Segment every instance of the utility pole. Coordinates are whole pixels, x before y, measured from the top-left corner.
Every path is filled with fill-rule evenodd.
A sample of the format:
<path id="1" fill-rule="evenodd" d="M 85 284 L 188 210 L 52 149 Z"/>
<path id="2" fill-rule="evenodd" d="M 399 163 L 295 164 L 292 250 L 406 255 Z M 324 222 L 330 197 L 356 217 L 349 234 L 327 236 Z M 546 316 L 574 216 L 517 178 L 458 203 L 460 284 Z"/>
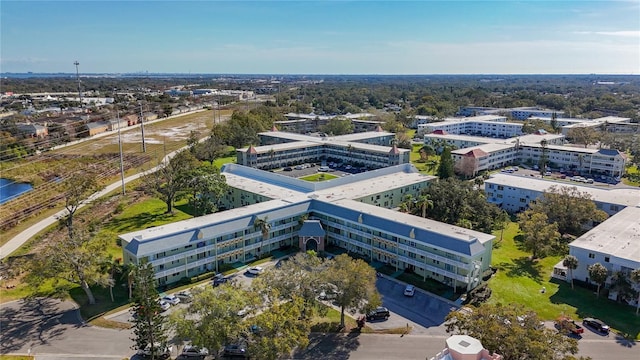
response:
<path id="1" fill-rule="evenodd" d="M 140 119 L 141 127 L 142 145 L 142 149 L 143 153 L 146 153 L 146 146 L 144 130 L 144 122 L 143 109 L 143 105 L 141 101 L 140 106 Z"/>
<path id="2" fill-rule="evenodd" d="M 76 69 L 76 74 L 78 86 L 78 92 L 79 96 L 80 106 L 81 108 L 85 107 L 83 105 L 81 89 L 81 83 L 79 77 L 79 69 L 78 71 L 79 62 L 76 60 L 73 64 L 75 65 Z"/>
<path id="3" fill-rule="evenodd" d="M 126 190 L 124 176 L 123 152 L 121 136 L 121 131 L 119 114 L 119 110 L 117 110 L 117 115 L 118 137 L 119 146 L 120 160 L 121 179 L 122 183 L 122 194 L 124 195 L 126 194 Z"/>

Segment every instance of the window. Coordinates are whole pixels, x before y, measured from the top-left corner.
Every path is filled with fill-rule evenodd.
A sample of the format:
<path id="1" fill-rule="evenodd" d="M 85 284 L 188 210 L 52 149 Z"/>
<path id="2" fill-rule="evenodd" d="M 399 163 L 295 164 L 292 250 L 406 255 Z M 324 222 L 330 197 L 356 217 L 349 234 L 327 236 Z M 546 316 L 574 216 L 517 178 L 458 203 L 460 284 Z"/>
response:
<path id="1" fill-rule="evenodd" d="M 591 259 L 594 259 L 595 257 L 596 256 L 592 253 L 589 253 L 588 257 Z"/>
<path id="2" fill-rule="evenodd" d="M 610 263 L 610 257 L 606 257 L 605 256 L 604 261 L 608 263 L 609 261 Z"/>

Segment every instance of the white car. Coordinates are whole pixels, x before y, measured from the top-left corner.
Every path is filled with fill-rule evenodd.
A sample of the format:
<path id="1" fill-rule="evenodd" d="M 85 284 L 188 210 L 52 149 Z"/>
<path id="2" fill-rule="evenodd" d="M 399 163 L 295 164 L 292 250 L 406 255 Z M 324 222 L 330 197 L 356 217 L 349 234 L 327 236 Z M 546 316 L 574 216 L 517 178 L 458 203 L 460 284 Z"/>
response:
<path id="1" fill-rule="evenodd" d="M 176 295 L 172 294 L 171 294 L 163 297 L 161 300 L 166 302 L 172 305 L 176 305 L 180 303 L 182 301 Z"/>
<path id="2" fill-rule="evenodd" d="M 255 267 L 250 267 L 247 271 L 249 274 L 254 275 L 259 275 L 264 272 L 264 269 L 262 267 L 258 266 L 253 266 Z"/>
<path id="3" fill-rule="evenodd" d="M 320 172 L 326 172 L 330 171 L 330 168 L 327 166 L 320 166 L 317 171 Z"/>
<path id="4" fill-rule="evenodd" d="M 408 285 L 405 287 L 404 294 L 406 296 L 413 297 L 415 293 L 415 286 L 413 285 Z"/>
<path id="5" fill-rule="evenodd" d="M 163 300 L 160 300 L 159 303 L 160 307 L 162 311 L 166 311 L 170 309 L 171 305 L 167 302 Z"/>

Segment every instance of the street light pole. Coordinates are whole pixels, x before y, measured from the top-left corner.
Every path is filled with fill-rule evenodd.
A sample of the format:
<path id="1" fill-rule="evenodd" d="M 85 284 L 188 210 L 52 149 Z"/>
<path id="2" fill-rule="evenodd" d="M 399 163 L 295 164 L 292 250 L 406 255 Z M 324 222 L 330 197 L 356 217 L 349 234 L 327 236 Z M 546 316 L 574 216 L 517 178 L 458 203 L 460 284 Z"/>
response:
<path id="1" fill-rule="evenodd" d="M 126 190 L 124 176 L 123 152 L 122 146 L 121 135 L 121 131 L 119 114 L 119 110 L 117 110 L 117 115 L 118 137 L 119 146 L 120 160 L 121 179 L 122 183 L 122 194 L 124 195 L 126 194 Z"/>
<path id="2" fill-rule="evenodd" d="M 79 69 L 78 71 L 79 62 L 76 60 L 73 64 L 75 65 L 76 69 L 76 74 L 78 86 L 78 90 L 80 105 L 81 108 L 83 108 L 82 96 L 81 89 L 81 85 L 79 77 Z"/>
<path id="3" fill-rule="evenodd" d="M 146 146 L 144 130 L 144 122 L 143 109 L 143 105 L 141 101 L 140 106 L 140 119 L 141 127 L 142 145 L 142 149 L 143 153 L 146 153 Z"/>

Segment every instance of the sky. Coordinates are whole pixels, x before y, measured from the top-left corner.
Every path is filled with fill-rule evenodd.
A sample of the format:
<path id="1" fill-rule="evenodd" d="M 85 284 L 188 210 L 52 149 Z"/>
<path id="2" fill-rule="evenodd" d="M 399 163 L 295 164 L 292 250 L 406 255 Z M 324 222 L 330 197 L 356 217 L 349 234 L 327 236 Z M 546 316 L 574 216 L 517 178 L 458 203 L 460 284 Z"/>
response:
<path id="1" fill-rule="evenodd" d="M 640 74 L 640 0 L 626 1 L 481 1 L 224 1 L 21 1 L 1 0 L 0 5 L 0 72 L 76 72 L 74 61 L 79 61 L 79 73 L 123 73 L 140 72 L 163 73 L 268 74 L 634 74 Z"/>

